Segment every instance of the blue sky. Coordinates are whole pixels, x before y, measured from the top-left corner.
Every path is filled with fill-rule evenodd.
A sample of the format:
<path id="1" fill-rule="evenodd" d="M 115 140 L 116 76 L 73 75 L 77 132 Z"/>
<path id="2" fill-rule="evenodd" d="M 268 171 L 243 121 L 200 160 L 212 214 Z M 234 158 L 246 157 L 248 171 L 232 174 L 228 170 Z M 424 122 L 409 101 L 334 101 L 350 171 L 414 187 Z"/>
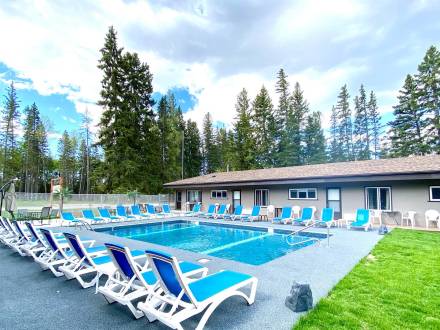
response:
<path id="1" fill-rule="evenodd" d="M 0 31 L 4 31 L 0 45 L 0 94 L 4 94 L 6 86 L 11 80 L 15 81 L 22 107 L 35 101 L 43 115 L 51 122 L 50 137 L 51 148 L 54 152 L 58 138 L 64 129 L 73 132 L 80 127 L 82 113 L 88 108 L 96 125 L 103 110 L 95 104 L 99 96 L 101 74 L 96 67 L 105 34 L 109 25 L 114 25 L 118 33 L 120 43 L 128 50 L 138 52 L 142 60 L 148 63 L 153 74 L 154 98 L 158 98 L 169 90 L 173 91 L 187 118 L 191 118 L 200 124 L 205 113 L 209 111 L 215 121 L 230 126 L 234 118 L 236 96 L 244 86 L 253 98 L 264 83 L 277 105 L 274 87 L 277 72 L 282 66 L 288 74 L 291 87 L 297 81 L 301 84 L 311 109 L 323 112 L 323 125 L 328 127 L 330 108 L 335 103 L 340 86 L 346 83 L 353 97 L 362 82 L 368 90 L 376 91 L 380 110 L 386 120 L 391 119 L 391 111 L 406 74 L 415 72 L 429 45 L 439 46 L 440 24 L 440 1 L 424 1 L 384 0 L 379 2 L 347 0 L 251 1 L 152 1 L 130 0 L 73 1 L 26 0 L 4 2 L 0 3 Z"/>

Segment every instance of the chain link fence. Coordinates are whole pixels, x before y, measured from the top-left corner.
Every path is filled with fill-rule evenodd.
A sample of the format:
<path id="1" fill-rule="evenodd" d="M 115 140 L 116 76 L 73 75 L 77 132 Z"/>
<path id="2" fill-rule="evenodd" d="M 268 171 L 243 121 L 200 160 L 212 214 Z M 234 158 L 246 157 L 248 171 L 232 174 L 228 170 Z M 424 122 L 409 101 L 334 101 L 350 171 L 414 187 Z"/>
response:
<path id="1" fill-rule="evenodd" d="M 65 198 L 64 203 L 66 205 L 72 204 L 89 205 L 106 205 L 129 204 L 133 203 L 133 197 L 130 198 L 127 194 L 72 194 L 67 198 Z M 51 194 L 47 193 L 31 193 L 17 192 L 16 194 L 18 206 L 38 206 L 50 204 L 51 198 Z M 147 195 L 139 194 L 136 198 L 136 203 L 143 203 L 158 204 L 167 203 L 174 204 L 175 198 L 174 194 L 169 194 Z M 52 200 L 52 204 L 58 204 L 58 198 L 53 195 Z"/>

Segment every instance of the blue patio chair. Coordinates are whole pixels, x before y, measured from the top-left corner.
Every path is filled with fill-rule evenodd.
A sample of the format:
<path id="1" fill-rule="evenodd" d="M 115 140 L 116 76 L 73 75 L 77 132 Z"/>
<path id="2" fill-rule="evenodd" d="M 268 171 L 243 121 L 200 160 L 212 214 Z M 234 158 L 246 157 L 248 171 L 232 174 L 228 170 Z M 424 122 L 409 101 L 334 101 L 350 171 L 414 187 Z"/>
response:
<path id="1" fill-rule="evenodd" d="M 356 214 L 356 218 L 354 222 L 348 223 L 347 224 L 347 228 L 350 229 L 354 228 L 355 229 L 363 229 L 366 231 L 371 228 L 370 215 L 370 214 L 369 210 L 365 209 L 357 209 Z"/>
<path id="2" fill-rule="evenodd" d="M 155 290 L 147 300 L 138 304 L 138 309 L 144 312 L 146 316 L 156 318 L 163 323 L 168 326 L 175 329 L 183 329 L 181 323 L 192 316 L 202 313 L 204 313 L 195 329 L 203 329 L 210 316 L 223 301 L 233 296 L 239 296 L 245 299 L 249 306 L 254 303 L 258 280 L 253 276 L 242 273 L 227 270 L 211 274 L 196 280 L 190 281 L 186 280 L 183 276 L 181 268 L 176 258 L 168 254 L 162 252 L 147 250 L 147 257 L 157 279 L 160 290 Z M 242 290 L 250 286 L 250 291 L 249 295 Z"/>
<path id="3" fill-rule="evenodd" d="M 151 217 L 149 215 L 142 212 L 141 211 L 139 205 L 131 205 L 131 211 L 132 215 L 138 218 L 139 219 L 146 219 Z"/>
<path id="4" fill-rule="evenodd" d="M 164 217 L 164 215 L 160 213 L 156 212 L 155 207 L 155 206 L 151 204 L 147 204 L 147 210 L 149 215 L 153 217 Z"/>
<path id="5" fill-rule="evenodd" d="M 116 212 L 117 216 L 126 220 L 133 220 L 137 218 L 133 215 L 128 215 L 126 210 L 125 206 L 121 205 L 117 205 L 116 208 Z"/>
<path id="6" fill-rule="evenodd" d="M 215 204 L 210 204 L 208 207 L 208 208 L 207 212 L 203 212 L 199 214 L 199 216 L 204 217 L 208 217 L 208 218 L 212 216 L 215 212 L 216 207 Z"/>
<path id="7" fill-rule="evenodd" d="M 101 217 L 105 219 L 110 222 L 111 221 L 117 221 L 122 219 L 120 217 L 111 215 L 109 210 L 107 208 L 103 208 L 99 207 L 98 210 L 100 217 Z"/>
<path id="8" fill-rule="evenodd" d="M 227 209 L 225 204 L 221 204 L 219 207 L 218 211 L 210 216 L 208 217 L 218 219 L 220 218 L 223 218 L 226 212 L 226 208 Z"/>
<path id="9" fill-rule="evenodd" d="M 261 206 L 255 205 L 254 204 L 252 211 L 250 215 L 243 215 L 241 216 L 241 220 L 246 221 L 250 221 L 252 222 L 258 220 L 260 216 Z"/>
<path id="10" fill-rule="evenodd" d="M 335 224 L 334 219 L 334 212 L 333 208 L 323 208 L 321 211 L 321 218 L 318 223 L 326 226 L 329 228 L 333 225 Z"/>
<path id="11" fill-rule="evenodd" d="M 285 224 L 290 221 L 292 221 L 292 207 L 288 206 L 286 206 L 282 208 L 281 216 L 277 217 L 275 217 L 272 219 L 272 223 L 281 223 Z"/>
<path id="12" fill-rule="evenodd" d="M 84 209 L 86 210 L 82 210 L 83 218 L 87 220 L 91 223 L 101 223 L 105 222 L 105 219 L 101 217 L 96 217 L 91 209 Z"/>
<path id="13" fill-rule="evenodd" d="M 302 209 L 301 217 L 299 219 L 295 219 L 294 222 L 294 223 L 307 226 L 314 222 L 315 221 L 314 217 L 316 210 L 316 208 L 314 207 L 306 207 Z"/>
<path id="14" fill-rule="evenodd" d="M 137 319 L 145 315 L 134 306 L 135 301 L 152 293 L 157 286 L 157 279 L 147 262 L 142 265 L 135 261 L 129 248 L 113 244 L 105 243 L 113 262 L 116 267 L 116 271 L 111 275 L 103 286 L 98 287 L 98 291 L 104 296 L 109 303 L 115 301 L 123 305 L 127 306 L 132 313 Z M 196 264 L 188 262 L 181 262 L 179 265 L 183 274 L 187 277 L 198 275 L 204 276 L 207 272 L 206 268 Z"/>
<path id="15" fill-rule="evenodd" d="M 243 206 L 241 205 L 237 205 L 235 208 L 234 213 L 232 214 L 225 214 L 224 217 L 225 220 L 235 220 L 240 218 L 242 214 L 243 210 Z"/>
<path id="16" fill-rule="evenodd" d="M 73 213 L 69 212 L 61 212 L 61 218 L 62 222 L 65 221 L 70 224 L 73 225 L 77 225 L 81 223 L 81 221 L 74 216 Z"/>

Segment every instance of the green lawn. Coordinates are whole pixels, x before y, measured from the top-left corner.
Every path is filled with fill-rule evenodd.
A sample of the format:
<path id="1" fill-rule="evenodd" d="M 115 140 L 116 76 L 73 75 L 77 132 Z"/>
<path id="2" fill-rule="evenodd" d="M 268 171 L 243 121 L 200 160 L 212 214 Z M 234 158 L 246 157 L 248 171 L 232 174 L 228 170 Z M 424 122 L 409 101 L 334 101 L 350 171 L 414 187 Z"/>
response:
<path id="1" fill-rule="evenodd" d="M 426 232 L 395 229 L 377 244 L 369 257 L 365 258 L 343 279 L 335 286 L 328 296 L 320 301 L 314 310 L 302 317 L 293 329 L 440 329 L 440 233 Z"/>

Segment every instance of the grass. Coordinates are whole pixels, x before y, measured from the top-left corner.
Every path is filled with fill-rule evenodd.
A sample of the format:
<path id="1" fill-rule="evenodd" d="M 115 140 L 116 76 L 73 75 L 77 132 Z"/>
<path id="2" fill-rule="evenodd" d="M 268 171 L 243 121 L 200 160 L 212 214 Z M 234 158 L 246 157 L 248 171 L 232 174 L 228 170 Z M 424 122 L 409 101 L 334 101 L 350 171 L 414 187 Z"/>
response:
<path id="1" fill-rule="evenodd" d="M 396 229 L 379 242 L 370 255 L 357 264 L 351 272 L 335 286 L 328 296 L 320 301 L 314 309 L 300 319 L 293 329 L 440 329 L 440 233 L 415 231 Z"/>

